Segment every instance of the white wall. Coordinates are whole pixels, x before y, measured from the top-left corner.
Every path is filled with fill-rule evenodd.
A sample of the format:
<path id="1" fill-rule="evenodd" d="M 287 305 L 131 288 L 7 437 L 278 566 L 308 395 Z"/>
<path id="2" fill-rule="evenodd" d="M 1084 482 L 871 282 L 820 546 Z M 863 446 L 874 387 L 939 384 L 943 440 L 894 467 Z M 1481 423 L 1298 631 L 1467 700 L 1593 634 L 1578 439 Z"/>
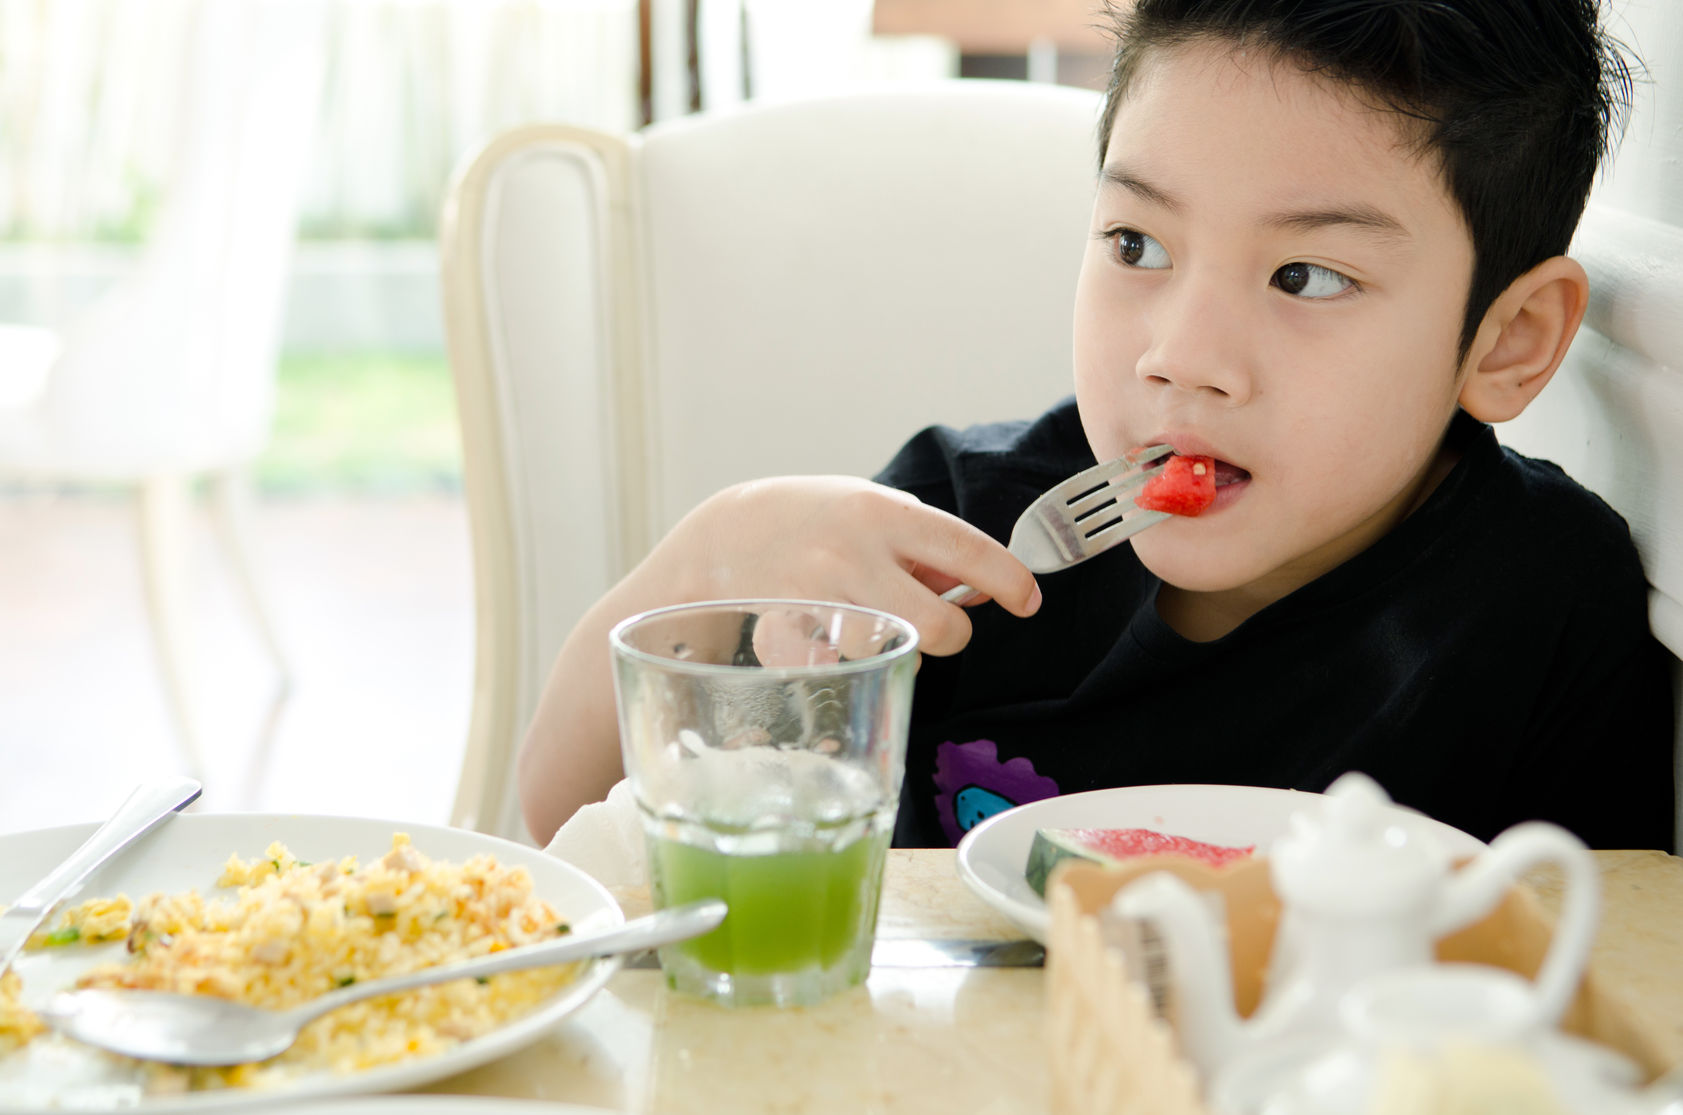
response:
<path id="1" fill-rule="evenodd" d="M 1683 226 L 1683 85 L 1683 4 L 1676 0 L 1619 0 L 1608 29 L 1642 56 L 1647 71 L 1636 86 L 1635 109 L 1611 174 L 1598 188 L 1596 202 L 1658 219 L 1675 226 Z"/>

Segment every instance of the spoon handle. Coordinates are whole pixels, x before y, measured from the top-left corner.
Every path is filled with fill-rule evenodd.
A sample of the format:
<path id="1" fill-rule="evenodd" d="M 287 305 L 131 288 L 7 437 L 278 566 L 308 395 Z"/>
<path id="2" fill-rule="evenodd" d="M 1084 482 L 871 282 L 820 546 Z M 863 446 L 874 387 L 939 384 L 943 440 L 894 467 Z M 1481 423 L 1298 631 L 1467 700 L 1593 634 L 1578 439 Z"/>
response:
<path id="1" fill-rule="evenodd" d="M 360 982 L 327 993 L 290 1011 L 299 1025 L 332 1010 L 365 999 L 463 978 L 480 978 L 511 971 L 562 964 L 591 957 L 633 952 L 694 937 L 718 927 L 728 911 L 722 900 L 711 898 L 663 910 L 610 929 L 523 946 L 467 961 L 422 969 L 408 974 Z"/>

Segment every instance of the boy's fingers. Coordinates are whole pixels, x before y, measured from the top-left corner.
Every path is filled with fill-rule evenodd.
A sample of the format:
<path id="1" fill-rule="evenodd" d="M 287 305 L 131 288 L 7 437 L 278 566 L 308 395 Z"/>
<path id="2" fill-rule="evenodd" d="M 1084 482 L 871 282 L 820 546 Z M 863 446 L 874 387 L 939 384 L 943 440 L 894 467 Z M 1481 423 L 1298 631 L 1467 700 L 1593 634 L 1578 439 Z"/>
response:
<path id="1" fill-rule="evenodd" d="M 963 610 L 947 606 L 911 573 L 907 573 L 888 586 L 884 610 L 902 616 L 918 630 L 920 650 L 925 653 L 940 656 L 955 654 L 967 645 L 973 633 L 969 616 Z"/>
<path id="2" fill-rule="evenodd" d="M 829 641 L 826 630 L 814 614 L 794 609 L 774 609 L 762 612 L 754 626 L 751 641 L 757 658 L 765 667 L 835 665 L 846 648 L 840 650 Z"/>
<path id="3" fill-rule="evenodd" d="M 765 666 L 814 666 L 833 665 L 844 659 L 857 660 L 884 653 L 889 635 L 896 631 L 868 623 L 844 623 L 837 628 L 826 624 L 820 614 L 801 608 L 771 609 L 761 614 L 754 626 L 752 641 L 756 657 Z M 933 620 L 935 627 L 927 630 L 912 617 L 904 615 L 905 605 L 878 608 L 905 619 L 918 629 L 920 646 L 927 646 L 932 633 L 937 646 L 952 646 L 951 654 L 968 642 L 968 622 L 955 635 L 954 626 L 943 616 L 933 612 L 925 621 Z M 896 602 L 910 594 L 902 592 L 896 596 Z"/>
<path id="4" fill-rule="evenodd" d="M 982 595 L 965 603 L 974 604 L 990 597 L 1014 615 L 1027 616 L 1038 610 L 1041 599 L 1035 576 L 1003 545 L 972 525 L 946 515 L 946 529 L 927 532 L 909 555 L 916 563 L 912 573 L 926 588 L 938 595 L 963 582 Z"/>

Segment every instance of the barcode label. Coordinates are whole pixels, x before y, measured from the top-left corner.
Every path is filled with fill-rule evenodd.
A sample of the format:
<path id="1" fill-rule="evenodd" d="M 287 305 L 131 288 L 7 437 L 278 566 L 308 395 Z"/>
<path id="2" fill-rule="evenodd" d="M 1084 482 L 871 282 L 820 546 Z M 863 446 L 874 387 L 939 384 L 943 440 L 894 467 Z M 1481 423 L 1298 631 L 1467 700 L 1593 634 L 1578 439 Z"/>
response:
<path id="1" fill-rule="evenodd" d="M 1113 905 L 1105 908 L 1100 917 L 1101 935 L 1107 947 L 1119 952 L 1129 978 L 1141 985 L 1148 995 L 1155 1014 L 1173 1024 L 1177 1023 L 1174 981 L 1168 942 L 1155 921 L 1149 918 L 1128 917 L 1118 913 Z M 1227 947 L 1225 905 L 1220 892 L 1199 892 L 1208 907 L 1222 949 Z"/>

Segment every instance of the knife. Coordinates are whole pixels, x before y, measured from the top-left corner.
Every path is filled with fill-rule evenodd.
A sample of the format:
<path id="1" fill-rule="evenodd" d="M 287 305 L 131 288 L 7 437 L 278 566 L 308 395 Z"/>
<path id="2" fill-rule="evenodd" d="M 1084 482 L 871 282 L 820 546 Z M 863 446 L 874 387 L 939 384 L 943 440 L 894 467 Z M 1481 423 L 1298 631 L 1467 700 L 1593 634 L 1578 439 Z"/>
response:
<path id="1" fill-rule="evenodd" d="M 885 938 L 875 941 L 872 952 L 872 967 L 883 968 L 1043 967 L 1045 958 L 1044 946 L 1032 940 Z M 623 966 L 629 969 L 653 969 L 659 967 L 657 953 L 648 951 L 627 958 Z"/>
<path id="2" fill-rule="evenodd" d="M 4 974 L 27 940 L 58 902 L 76 889 L 94 870 L 152 828 L 198 798 L 202 790 L 201 783 L 189 778 L 173 778 L 143 784 L 130 794 L 116 813 L 93 833 L 71 856 L 0 913 L 0 976 Z"/>

